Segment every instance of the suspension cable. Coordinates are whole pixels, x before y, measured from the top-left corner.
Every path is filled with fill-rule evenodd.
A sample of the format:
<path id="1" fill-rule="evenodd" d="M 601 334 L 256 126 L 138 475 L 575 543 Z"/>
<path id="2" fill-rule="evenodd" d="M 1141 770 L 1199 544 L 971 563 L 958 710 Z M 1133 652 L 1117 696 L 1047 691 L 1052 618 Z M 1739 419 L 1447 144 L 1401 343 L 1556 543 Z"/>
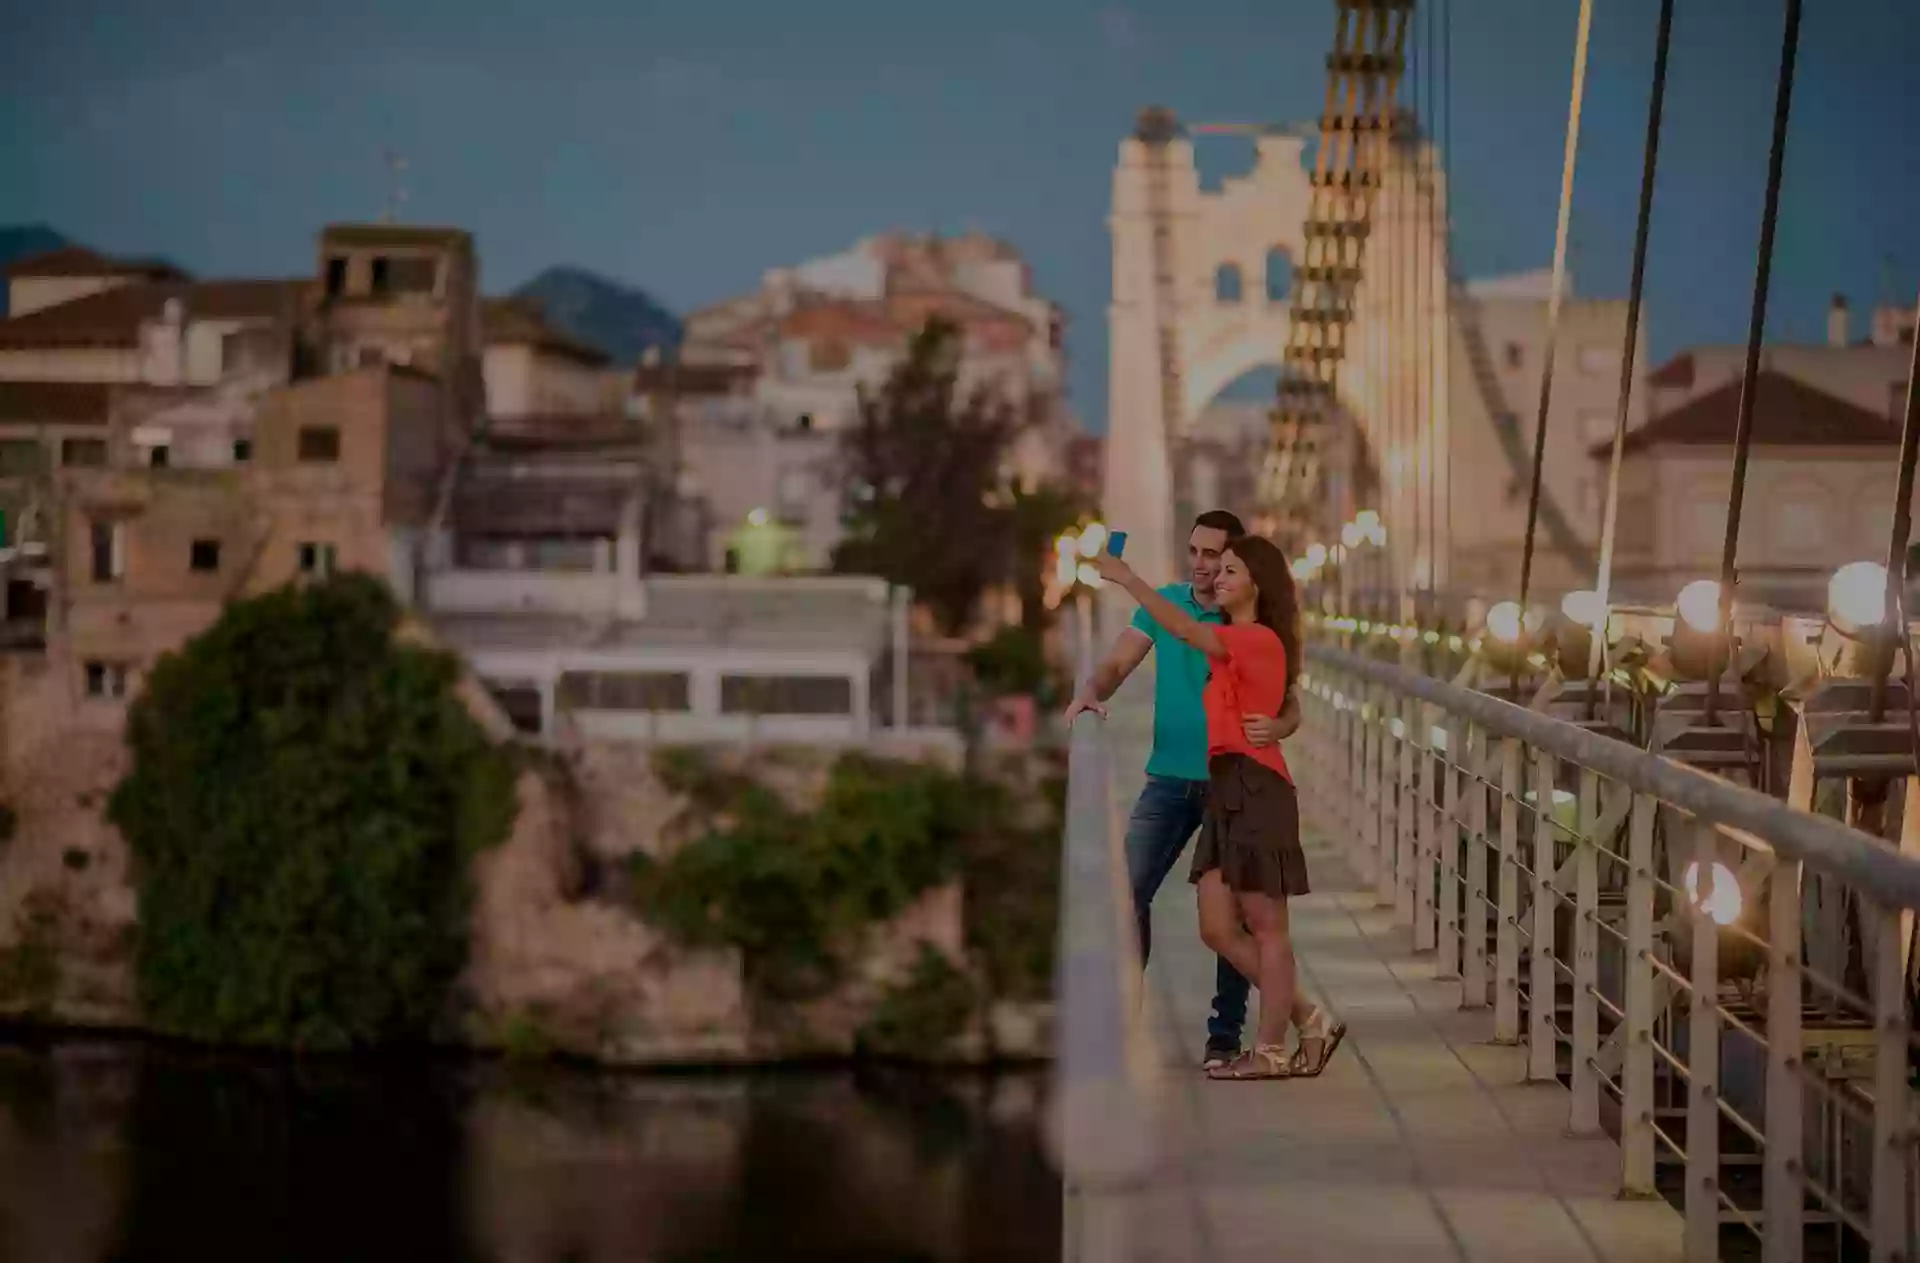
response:
<path id="1" fill-rule="evenodd" d="M 1430 3 L 1425 9 L 1426 35 L 1422 57 L 1426 64 L 1425 139 L 1420 152 L 1420 230 L 1425 258 L 1419 272 L 1421 343 L 1425 353 L 1422 378 L 1425 413 L 1423 429 L 1426 445 L 1422 482 L 1425 489 L 1425 505 L 1427 620 L 1433 618 L 1436 602 L 1439 543 L 1437 528 L 1437 429 L 1439 413 L 1435 396 L 1435 367 L 1437 363 L 1433 314 L 1433 271 L 1438 252 L 1434 237 L 1432 181 L 1438 74 L 1435 6 Z"/>
<path id="2" fill-rule="evenodd" d="M 1450 163 L 1452 150 L 1451 33 L 1451 0 L 1442 0 L 1442 91 L 1443 113 L 1439 170 L 1445 184 L 1445 203 L 1442 223 L 1444 254 L 1439 278 L 1443 340 L 1439 394 L 1444 406 L 1446 423 L 1446 439 L 1444 455 L 1444 518 L 1447 566 L 1446 577 L 1449 588 L 1452 583 L 1453 518 L 1452 513 L 1452 449 L 1451 374 L 1453 325 L 1452 320 L 1452 236 Z"/>
<path id="3" fill-rule="evenodd" d="M 1892 664 L 1895 632 L 1901 643 L 1907 645 L 1907 682 L 1911 715 L 1916 680 L 1905 608 L 1908 553 L 1916 462 L 1920 455 L 1920 333 L 1915 334 L 1908 381 L 1891 533 L 1886 566 L 1886 598 L 1884 617 L 1888 623 L 1886 643 L 1878 654 L 1869 704 L 1869 723 L 1880 724 L 1884 711 L 1887 680 Z M 1916 304 L 1916 328 L 1920 330 L 1920 304 Z"/>
<path id="4" fill-rule="evenodd" d="M 1571 90 L 1565 141 L 1548 312 L 1548 324 L 1533 452 L 1532 474 L 1522 560 L 1519 603 L 1523 631 L 1529 597 L 1544 470 L 1544 454 L 1566 270 L 1566 258 L 1592 13 L 1592 0 L 1581 0 L 1577 24 Z M 1516 655 L 1512 679 L 1517 693 L 1523 655 Z"/>
<path id="5" fill-rule="evenodd" d="M 1612 569 L 1617 527 L 1619 486 L 1635 371 L 1651 213 L 1656 176 L 1674 5 L 1673 0 L 1662 0 L 1658 21 L 1652 84 L 1650 92 L 1620 382 L 1603 513 L 1596 590 L 1596 622 L 1590 638 L 1586 716 L 1593 719 L 1597 700 L 1596 682 L 1600 675 L 1610 617 Z"/>
<path id="6" fill-rule="evenodd" d="M 1780 189 L 1782 178 L 1802 4 L 1800 0 L 1787 0 L 1757 262 L 1736 429 L 1731 493 L 1723 544 L 1718 592 L 1719 632 L 1728 639 L 1731 666 L 1731 622 L 1736 559 L 1755 406 L 1761 346 L 1765 323 Z M 1709 669 L 1703 721 L 1709 725 L 1716 724 L 1721 670 Z"/>

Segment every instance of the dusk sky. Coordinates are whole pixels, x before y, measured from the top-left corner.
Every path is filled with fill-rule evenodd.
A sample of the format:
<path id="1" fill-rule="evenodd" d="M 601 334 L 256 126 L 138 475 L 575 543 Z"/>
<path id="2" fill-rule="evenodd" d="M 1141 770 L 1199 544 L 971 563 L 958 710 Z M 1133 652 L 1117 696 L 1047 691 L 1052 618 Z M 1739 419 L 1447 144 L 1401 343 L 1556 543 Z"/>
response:
<path id="1" fill-rule="evenodd" d="M 278 3 L 268 0 L 9 5 L 0 69 L 0 224 L 41 222 L 106 251 L 164 255 L 203 275 L 302 274 L 322 222 L 377 217 L 385 195 L 384 146 L 409 158 L 407 220 L 461 225 L 477 233 L 488 290 L 505 291 L 549 264 L 573 263 L 643 287 L 680 313 L 753 286 L 765 268 L 835 251 L 874 231 L 984 229 L 1026 251 L 1041 289 L 1070 311 L 1074 405 L 1094 429 L 1104 425 L 1109 247 L 1105 222 L 1115 150 L 1141 105 L 1164 102 L 1189 121 L 1297 121 L 1318 114 L 1332 29 L 1332 0 L 1198 0 L 1127 7 L 1057 0 L 930 5 L 870 2 L 638 4 L 607 0 Z M 1882 297 L 1913 303 L 1920 262 L 1920 5 L 1913 0 L 1824 0 L 1806 5 L 1769 332 L 1777 340 L 1818 340 L 1829 293 L 1844 291 L 1861 313 Z M 1680 0 L 1649 288 L 1652 354 L 1744 337 L 1783 5 L 1776 0 Z M 1457 259 L 1467 276 L 1545 265 L 1550 259 L 1577 0 L 1453 0 L 1452 155 Z M 1588 295 L 1625 295 L 1657 0 L 1598 0 L 1574 227 L 1577 284 Z M 1204 142 L 1202 167 L 1218 172 L 1244 160 L 1231 141 Z"/>

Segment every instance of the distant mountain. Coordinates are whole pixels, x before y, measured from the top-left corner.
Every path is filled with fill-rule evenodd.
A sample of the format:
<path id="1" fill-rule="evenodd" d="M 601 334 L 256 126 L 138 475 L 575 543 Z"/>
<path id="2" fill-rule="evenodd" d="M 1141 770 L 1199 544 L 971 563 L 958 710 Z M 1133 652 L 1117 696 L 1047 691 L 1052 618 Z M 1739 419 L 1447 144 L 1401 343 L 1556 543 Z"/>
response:
<path id="1" fill-rule="evenodd" d="M 66 246 L 71 243 L 64 236 L 44 224 L 26 225 L 0 225 L 0 270 L 18 260 Z M 8 297 L 6 286 L 0 284 L 0 318 L 6 317 Z"/>
<path id="2" fill-rule="evenodd" d="M 549 268 L 513 292 L 514 297 L 536 301 L 548 323 L 577 340 L 604 352 L 620 364 L 634 363 L 648 348 L 677 348 L 682 338 L 682 322 L 641 290 L 579 268 L 562 266 Z"/>

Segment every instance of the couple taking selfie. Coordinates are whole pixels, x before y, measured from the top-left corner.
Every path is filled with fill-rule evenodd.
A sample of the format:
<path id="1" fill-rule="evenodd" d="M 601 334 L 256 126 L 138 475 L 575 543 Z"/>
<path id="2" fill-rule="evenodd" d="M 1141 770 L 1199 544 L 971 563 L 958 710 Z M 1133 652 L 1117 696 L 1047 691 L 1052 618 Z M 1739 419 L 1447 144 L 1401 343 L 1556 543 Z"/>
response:
<path id="1" fill-rule="evenodd" d="M 1141 607 L 1066 711 L 1069 724 L 1086 709 L 1104 716 L 1104 704 L 1153 649 L 1157 650 L 1153 749 L 1126 834 L 1125 849 L 1143 966 L 1151 946 L 1151 902 L 1195 831 L 1200 832 L 1189 878 L 1197 889 L 1201 937 L 1220 960 L 1202 1068 L 1213 1078 L 1245 1080 L 1319 1076 L 1347 1031 L 1298 993 L 1287 900 L 1309 891 L 1295 790 L 1279 742 L 1298 728 L 1301 715 L 1293 687 L 1301 657 L 1298 599 L 1287 560 L 1270 540 L 1248 535 L 1236 515 L 1216 509 L 1197 518 L 1187 542 L 1191 581 L 1154 588 L 1111 551 L 1094 562 L 1104 580 L 1125 590 Z M 1241 1049 L 1250 985 L 1261 991 L 1260 1017 L 1251 1049 Z M 1297 1045 L 1288 1050 L 1289 1028 L 1297 1032 Z"/>

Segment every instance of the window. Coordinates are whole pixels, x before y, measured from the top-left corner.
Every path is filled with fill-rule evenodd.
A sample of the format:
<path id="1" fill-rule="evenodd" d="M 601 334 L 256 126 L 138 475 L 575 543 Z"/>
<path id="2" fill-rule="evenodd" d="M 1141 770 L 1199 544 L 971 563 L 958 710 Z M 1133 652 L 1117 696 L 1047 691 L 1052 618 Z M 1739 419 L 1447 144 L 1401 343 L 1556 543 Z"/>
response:
<path id="1" fill-rule="evenodd" d="M 113 699 L 122 698 L 126 695 L 128 671 L 124 664 L 90 660 L 84 664 L 85 695 L 92 698 Z"/>
<path id="2" fill-rule="evenodd" d="M 345 294 L 348 271 L 348 260 L 340 255 L 327 258 L 325 279 L 326 293 L 329 297 L 337 297 Z"/>
<path id="3" fill-rule="evenodd" d="M 782 517 L 796 517 L 803 516 L 809 497 L 811 486 L 805 469 L 791 468 L 781 472 L 778 479 L 776 495 L 778 506 Z"/>
<path id="4" fill-rule="evenodd" d="M 248 463 L 251 458 L 251 439 L 239 438 L 232 441 L 232 457 L 235 463 Z"/>
<path id="5" fill-rule="evenodd" d="M 198 539 L 192 541 L 190 547 L 190 569 L 197 572 L 213 572 L 219 570 L 220 542 L 215 539 Z"/>
<path id="6" fill-rule="evenodd" d="M 148 465 L 152 468 L 166 468 L 170 466 L 170 446 L 162 444 L 150 448 L 148 454 Z"/>
<path id="7" fill-rule="evenodd" d="M 1619 348 L 1604 344 L 1589 344 L 1579 348 L 1577 360 L 1580 371 L 1589 374 L 1597 374 L 1609 372 L 1617 372 L 1621 361 L 1621 353 Z"/>
<path id="8" fill-rule="evenodd" d="M 12 439 L 0 441 L 0 477 L 29 476 L 40 472 L 43 458 L 43 450 L 39 442 L 33 439 Z"/>
<path id="9" fill-rule="evenodd" d="M 61 443 L 61 464 L 68 467 L 104 467 L 107 462 L 107 445 L 105 440 L 93 438 L 66 438 Z"/>
<path id="10" fill-rule="evenodd" d="M 536 685 L 487 681 L 486 688 L 517 731 L 531 735 L 537 735 L 542 731 L 543 708 L 541 691 Z"/>
<path id="11" fill-rule="evenodd" d="M 667 672 L 565 672 L 557 683 L 557 704 L 568 709 L 587 709 L 684 713 L 690 710 L 690 682 L 687 674 Z"/>
<path id="12" fill-rule="evenodd" d="M 1288 301 L 1291 295 L 1292 269 L 1291 256 L 1285 248 L 1277 246 L 1269 250 L 1266 260 L 1265 286 L 1268 303 L 1280 303 Z"/>
<path id="13" fill-rule="evenodd" d="M 431 257 L 406 257 L 391 260 L 388 264 L 388 276 L 392 291 L 400 293 L 431 293 L 435 288 L 437 261 Z"/>
<path id="14" fill-rule="evenodd" d="M 300 574 L 321 578 L 326 578 L 334 573 L 337 565 L 337 546 L 329 542 L 302 542 L 298 547 L 298 561 Z"/>
<path id="15" fill-rule="evenodd" d="M 121 579 L 123 572 L 123 529 L 121 524 L 116 522 L 95 521 L 90 524 L 91 566 L 92 580 L 97 583 L 109 583 Z"/>
<path id="16" fill-rule="evenodd" d="M 370 279 L 370 292 L 376 296 L 383 296 L 389 293 L 391 288 L 391 261 L 383 256 L 377 256 L 371 260 Z"/>
<path id="17" fill-rule="evenodd" d="M 1524 361 L 1524 349 L 1520 343 L 1510 341 L 1505 344 L 1503 354 L 1505 366 L 1508 370 L 1516 371 L 1522 368 Z"/>
<path id="18" fill-rule="evenodd" d="M 1237 305 L 1243 301 L 1243 288 L 1242 275 L 1238 266 L 1232 263 L 1222 263 L 1215 271 L 1215 296 L 1218 303 L 1225 305 Z"/>
<path id="19" fill-rule="evenodd" d="M 298 461 L 309 463 L 332 463 L 338 461 L 340 453 L 340 436 L 337 426 L 306 426 L 300 428 L 298 435 Z"/>
<path id="20" fill-rule="evenodd" d="M 726 714 L 778 715 L 846 715 L 852 713 L 852 681 L 845 676 L 732 676 L 721 677 L 721 711 Z"/>

